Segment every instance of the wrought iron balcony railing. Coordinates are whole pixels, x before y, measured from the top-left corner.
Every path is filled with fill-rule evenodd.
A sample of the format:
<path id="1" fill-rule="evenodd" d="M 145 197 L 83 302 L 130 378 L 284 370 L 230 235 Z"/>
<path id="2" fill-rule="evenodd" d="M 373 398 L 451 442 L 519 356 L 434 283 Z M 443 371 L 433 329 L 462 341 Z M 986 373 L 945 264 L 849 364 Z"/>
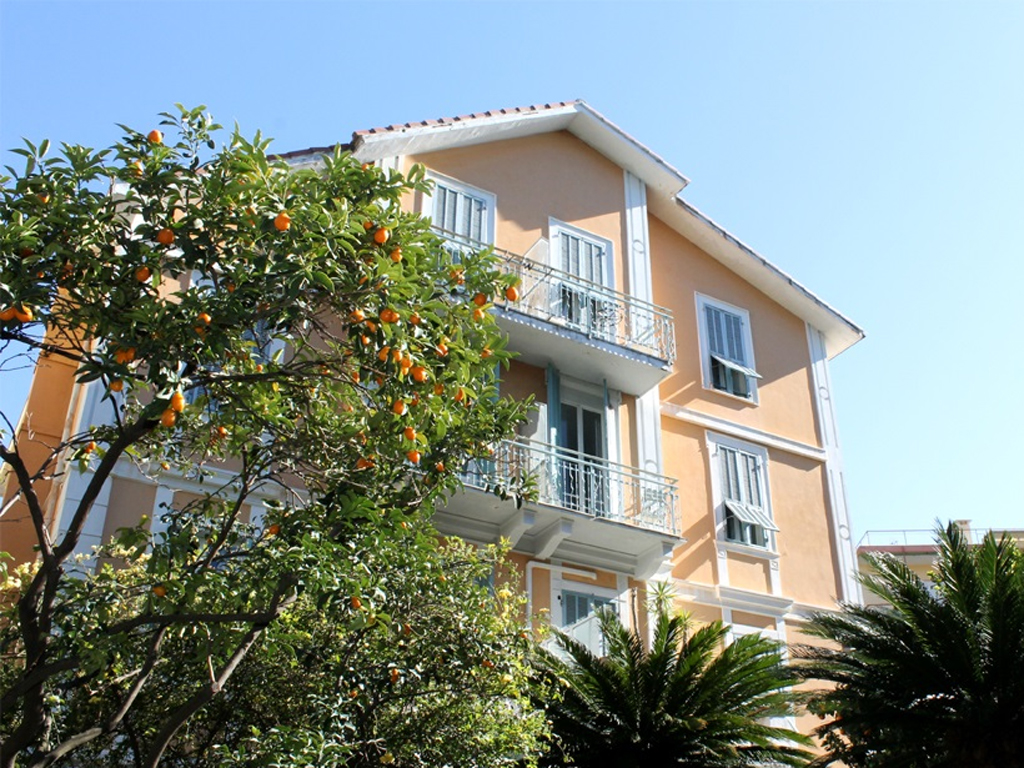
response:
<path id="1" fill-rule="evenodd" d="M 582 333 L 590 337 L 659 359 L 670 365 L 675 359 L 675 343 L 672 314 L 669 310 L 620 292 L 541 262 L 500 249 L 493 251 L 504 260 L 507 269 L 520 279 L 518 301 L 502 303 L 507 308 Z M 487 249 L 491 246 L 441 230 L 436 230 L 447 242 L 447 249 L 457 262 L 465 252 Z"/>
<path id="2" fill-rule="evenodd" d="M 674 479 L 545 443 L 520 438 L 499 443 L 491 459 L 469 461 L 463 472 L 463 479 L 467 485 L 481 487 L 503 485 L 518 477 L 531 476 L 536 484 L 538 501 L 543 504 L 671 535 L 677 532 L 676 512 L 678 501 L 677 483 Z"/>

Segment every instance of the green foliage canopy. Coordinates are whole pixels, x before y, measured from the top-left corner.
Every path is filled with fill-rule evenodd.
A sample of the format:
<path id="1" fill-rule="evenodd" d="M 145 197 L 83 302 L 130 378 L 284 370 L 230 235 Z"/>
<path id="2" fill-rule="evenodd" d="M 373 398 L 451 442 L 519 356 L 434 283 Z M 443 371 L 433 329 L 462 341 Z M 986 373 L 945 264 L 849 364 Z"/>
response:
<path id="1" fill-rule="evenodd" d="M 339 147 L 311 167 L 293 167 L 267 154 L 268 141 L 235 133 L 219 145 L 219 128 L 202 109 L 180 109 L 162 121 L 176 143 L 126 128 L 123 141 L 104 151 L 68 145 L 52 158 L 47 143 L 25 145 L 26 168 L 2 179 L 0 203 L 0 368 L 26 352 L 71 360 L 77 381 L 100 393 L 110 418 L 62 436 L 40 462 L 28 459 L 29 434 L 7 423 L 0 452 L 36 536 L 37 561 L 9 575 L 0 651 L 3 655 L 0 765 L 47 765 L 88 745 L 130 742 L 138 765 L 156 765 L 191 720 L 227 690 L 232 677 L 270 628 L 311 599 L 316 606 L 352 589 L 353 568 L 372 580 L 363 563 L 336 556 L 350 538 L 371 536 L 383 548 L 424 523 L 435 503 L 461 484 L 456 471 L 469 457 L 487 457 L 490 443 L 508 436 L 527 406 L 495 397 L 496 367 L 510 359 L 492 316 L 467 298 L 500 295 L 512 282 L 488 253 L 465 256 L 456 266 L 425 220 L 401 210 L 402 196 L 429 189 L 421 168 L 403 176 L 358 162 Z M 115 468 L 130 462 L 140 478 L 197 491 L 193 501 L 126 528 L 102 555 L 128 567 L 124 574 L 80 558 L 83 532 Z M 41 484 L 77 463 L 82 491 L 57 520 L 47 514 Z M 148 693 L 177 668 L 179 692 L 157 716 Z M 146 701 L 152 722 L 133 721 L 131 712 Z M 390 617 L 378 612 L 374 625 L 393 632 Z M 245 520 L 253 503 L 266 509 L 261 519 Z M 187 663 L 168 654 L 184 645 L 190 649 Z"/>

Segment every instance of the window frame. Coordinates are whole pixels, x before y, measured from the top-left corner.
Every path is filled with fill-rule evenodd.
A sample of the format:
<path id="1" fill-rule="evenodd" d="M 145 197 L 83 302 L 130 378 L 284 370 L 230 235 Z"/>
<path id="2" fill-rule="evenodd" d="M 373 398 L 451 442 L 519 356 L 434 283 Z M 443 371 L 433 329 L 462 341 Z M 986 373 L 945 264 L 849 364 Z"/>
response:
<path id="1" fill-rule="evenodd" d="M 548 226 L 549 258 L 552 266 L 589 283 L 599 285 L 610 290 L 615 290 L 614 255 L 614 245 L 613 241 L 590 231 L 549 216 Z M 563 233 L 594 244 L 603 249 L 602 278 L 600 282 L 592 280 L 572 272 L 567 267 L 560 246 L 561 237 Z"/>
<path id="2" fill-rule="evenodd" d="M 778 554 L 777 534 L 780 530 L 772 509 L 769 472 L 769 454 L 766 447 L 750 443 L 717 433 L 708 432 L 706 436 L 709 456 L 713 509 L 715 517 L 716 539 L 721 547 L 747 554 L 764 557 Z M 736 517 L 736 513 L 729 508 L 731 503 L 743 506 L 744 502 L 727 498 L 724 483 L 723 448 L 753 457 L 756 462 L 755 476 L 762 504 L 757 509 L 771 526 L 759 525 L 742 521 L 743 526 L 762 529 L 765 545 L 752 543 L 752 536 L 729 536 L 729 520 Z"/>
<path id="3" fill-rule="evenodd" d="M 615 290 L 614 241 L 550 216 L 548 226 L 548 259 L 550 266 L 570 276 L 573 280 L 567 280 L 556 287 L 556 294 L 552 296 L 552 304 L 558 308 L 561 320 L 573 329 L 606 341 L 615 341 L 618 323 L 616 315 L 616 305 L 610 296 Z M 561 249 L 561 242 L 563 234 L 597 247 L 602 251 L 600 261 L 601 281 L 594 280 L 571 270 Z"/>
<path id="4" fill-rule="evenodd" d="M 435 207 L 434 190 L 437 186 L 441 186 L 463 195 L 480 199 L 484 201 L 486 207 L 483 225 L 486 231 L 479 242 L 485 245 L 491 245 L 495 244 L 496 224 L 496 194 L 437 172 L 428 170 L 426 175 L 430 181 L 434 182 L 435 188 L 423 193 L 420 213 L 431 220 L 431 225 L 436 228 L 434 220 Z M 444 231 L 437 227 L 438 232 Z"/>
<path id="5" fill-rule="evenodd" d="M 697 292 L 695 296 L 703 387 L 707 390 L 753 405 L 759 405 L 758 381 L 763 377 L 757 372 L 749 311 L 745 309 Z M 710 330 L 707 323 L 707 311 L 708 307 L 738 317 L 741 324 L 740 334 L 745 360 L 743 364 L 711 353 Z M 745 376 L 747 395 L 739 394 L 732 389 L 719 387 L 715 385 L 714 364 L 717 358 L 727 369 L 726 376 L 731 380 L 734 375 Z"/>

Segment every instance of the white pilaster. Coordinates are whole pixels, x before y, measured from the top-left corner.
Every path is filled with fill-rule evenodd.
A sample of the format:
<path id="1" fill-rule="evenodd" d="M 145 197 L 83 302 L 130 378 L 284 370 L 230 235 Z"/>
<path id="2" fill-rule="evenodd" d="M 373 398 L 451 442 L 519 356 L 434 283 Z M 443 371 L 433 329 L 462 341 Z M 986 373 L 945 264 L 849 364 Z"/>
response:
<path id="1" fill-rule="evenodd" d="M 855 576 L 858 571 L 844 483 L 843 467 L 829 377 L 826 346 L 822 333 L 808 324 L 807 328 L 819 437 L 826 452 L 825 468 L 829 507 L 832 517 L 831 524 L 840 572 L 839 585 L 839 599 L 853 603 L 862 603 L 861 587 Z"/>
<path id="2" fill-rule="evenodd" d="M 627 253 L 629 284 L 627 293 L 643 302 L 653 303 L 653 292 L 646 187 L 643 181 L 628 171 L 624 171 Z M 640 467 L 645 471 L 662 474 L 660 403 L 659 387 L 655 387 L 637 398 L 637 417 L 636 434 Z M 631 320 L 641 335 L 645 323 L 650 325 L 653 333 L 653 318 L 642 312 L 635 312 Z"/>

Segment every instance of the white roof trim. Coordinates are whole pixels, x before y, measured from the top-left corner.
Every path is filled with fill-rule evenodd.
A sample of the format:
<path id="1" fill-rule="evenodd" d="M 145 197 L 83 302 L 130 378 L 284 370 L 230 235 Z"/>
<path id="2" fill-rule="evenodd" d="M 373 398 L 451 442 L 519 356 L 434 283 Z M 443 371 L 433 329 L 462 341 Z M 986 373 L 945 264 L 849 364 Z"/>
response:
<path id="1" fill-rule="evenodd" d="M 725 266 L 788 310 L 824 334 L 827 357 L 834 357 L 864 337 L 863 329 L 679 196 L 689 180 L 670 164 L 582 101 L 532 110 L 476 115 L 439 122 L 390 128 L 355 134 L 351 145 L 354 155 L 364 162 L 400 155 L 428 152 L 566 130 L 618 165 L 642 179 L 648 188 L 648 205 L 653 214 Z"/>

